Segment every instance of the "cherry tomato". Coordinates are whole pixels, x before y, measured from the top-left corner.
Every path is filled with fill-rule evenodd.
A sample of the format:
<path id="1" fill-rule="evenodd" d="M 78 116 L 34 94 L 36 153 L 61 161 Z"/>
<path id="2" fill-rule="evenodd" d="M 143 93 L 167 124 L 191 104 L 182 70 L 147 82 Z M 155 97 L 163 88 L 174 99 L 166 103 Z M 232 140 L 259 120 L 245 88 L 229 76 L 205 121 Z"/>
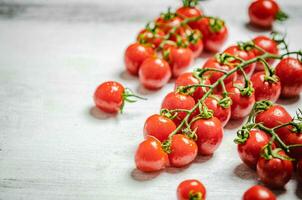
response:
<path id="1" fill-rule="evenodd" d="M 195 77 L 192 72 L 186 72 L 182 74 L 176 79 L 174 88 L 175 90 L 180 86 L 185 86 L 197 84 L 200 84 L 200 80 Z M 205 93 L 208 89 L 209 88 L 203 87 L 197 87 L 192 95 L 196 102 L 201 98 L 202 98 Z M 210 81 L 207 79 L 206 79 L 202 81 L 202 84 L 209 85 L 210 85 Z"/>
<path id="2" fill-rule="evenodd" d="M 261 181 L 265 184 L 273 188 L 282 188 L 291 178 L 293 170 L 293 165 L 291 161 L 287 160 L 283 160 L 279 158 L 273 158 L 268 160 L 264 159 L 266 158 L 260 157 L 257 164 L 257 173 Z M 285 156 L 286 154 L 282 151 L 279 152 L 280 155 Z"/>
<path id="3" fill-rule="evenodd" d="M 280 61 L 276 68 L 276 72 L 277 76 L 279 76 L 281 83 L 281 96 L 286 97 L 291 97 L 298 96 L 302 91 L 302 63 L 298 60 L 294 58 L 288 57 L 289 58 L 285 58 Z"/>
<path id="4" fill-rule="evenodd" d="M 160 141 L 162 142 L 168 139 L 169 134 L 173 132 L 176 128 L 176 126 L 172 120 L 164 116 L 158 115 L 159 114 L 155 114 L 147 118 L 147 119 L 144 126 L 144 133 L 145 137 L 149 135 L 150 136 L 152 136 L 156 138 Z"/>
<path id="5" fill-rule="evenodd" d="M 142 63 L 142 64 L 139 71 L 139 79 L 141 84 L 146 88 L 151 90 L 155 90 L 160 88 L 164 86 L 170 80 L 171 76 L 171 70 L 169 64 L 164 60 L 160 58 L 157 58 L 151 57 L 147 59 Z"/>
<path id="6" fill-rule="evenodd" d="M 259 47 L 263 49 L 266 52 L 273 54 L 278 55 L 279 52 L 278 45 L 275 41 L 270 38 L 266 36 L 257 36 L 257 37 L 253 39 L 254 44 Z M 261 62 L 257 62 L 256 65 L 256 71 L 263 71 L 264 69 L 263 65 Z M 259 56 L 263 54 L 263 52 L 256 49 L 253 50 L 255 56 Z M 266 59 L 266 60 L 271 66 L 274 62 L 274 59 Z"/>
<path id="7" fill-rule="evenodd" d="M 251 24 L 262 28 L 270 28 L 275 20 L 278 12 L 280 11 L 278 4 L 273 0 L 256 0 L 251 3 L 248 10 L 250 20 Z"/>
<path id="8" fill-rule="evenodd" d="M 288 127 L 286 127 L 288 131 L 286 135 L 285 133 L 281 138 L 286 145 L 293 145 L 298 144 L 302 145 L 302 132 L 297 133 L 290 131 L 294 128 L 290 126 Z M 289 153 L 290 157 L 294 158 L 299 160 L 302 159 L 302 147 L 294 147 L 296 148 L 291 148 Z"/>
<path id="9" fill-rule="evenodd" d="M 302 160 L 300 160 L 297 165 L 297 170 L 298 176 L 301 182 L 302 180 Z"/>
<path id="10" fill-rule="evenodd" d="M 254 53 L 252 51 L 248 51 L 240 49 L 240 47 L 236 45 L 235 45 L 227 48 L 224 52 L 225 53 L 229 54 L 236 57 L 240 58 L 245 61 L 249 60 L 255 57 Z M 244 68 L 245 73 L 249 76 L 254 72 L 256 65 L 257 64 L 253 63 Z M 242 72 L 240 70 L 236 73 L 238 73 L 238 76 L 242 77 Z M 232 63 L 236 64 L 238 64 L 241 62 L 237 60 Z"/>
<path id="11" fill-rule="evenodd" d="M 292 118 L 285 108 L 280 105 L 273 105 L 266 110 L 264 111 L 258 112 L 255 119 L 256 123 L 263 123 L 263 125 L 269 128 L 273 128 L 281 124 L 290 122 L 292 119 Z M 276 130 L 276 133 L 280 136 L 278 137 L 284 138 L 289 134 L 289 130 L 288 127 L 283 127 L 281 128 Z"/>
<path id="12" fill-rule="evenodd" d="M 199 153 L 203 155 L 209 155 L 213 154 L 216 149 L 220 146 L 223 136 L 223 128 L 220 121 L 215 117 L 211 117 L 213 118 L 205 119 L 199 119 L 192 124 L 192 130 L 196 130 L 197 140 L 196 142 L 198 147 Z"/>
<path id="13" fill-rule="evenodd" d="M 177 196 L 178 200 L 191 200 L 195 199 L 198 200 L 200 199 L 205 200 L 206 198 L 206 189 L 204 185 L 199 181 L 194 179 L 188 179 L 190 180 L 186 180 L 180 183 L 177 188 Z"/>
<path id="14" fill-rule="evenodd" d="M 219 106 L 219 101 L 223 98 L 219 95 L 212 95 L 208 97 L 207 97 L 204 102 L 208 109 L 213 111 L 213 116 L 219 119 L 223 127 L 227 124 L 231 116 L 231 107 L 225 108 L 223 108 L 220 104 Z"/>
<path id="15" fill-rule="evenodd" d="M 196 143 L 185 135 L 179 134 L 177 134 L 172 137 L 171 146 L 170 145 L 171 151 L 168 155 L 170 162 L 171 166 L 176 167 L 181 167 L 185 166 L 189 164 L 196 158 L 198 151 L 198 149 Z"/>
<path id="16" fill-rule="evenodd" d="M 201 35 L 200 31 L 196 30 L 194 30 L 186 37 L 188 38 L 189 46 L 188 46 L 191 50 L 193 53 L 193 58 L 195 58 L 199 57 L 202 52 L 204 48 L 204 46 Z"/>
<path id="17" fill-rule="evenodd" d="M 247 140 L 242 144 L 238 144 L 237 149 L 240 157 L 243 162 L 248 166 L 253 169 L 256 169 L 256 166 L 259 159 L 262 148 L 269 142 L 270 138 L 266 133 L 260 130 L 256 129 L 252 129 L 249 133 L 249 136 Z"/>
<path id="18" fill-rule="evenodd" d="M 170 47 L 169 58 L 169 59 L 172 70 L 173 77 L 177 77 L 182 73 L 190 66 L 193 61 L 193 53 L 190 48 L 176 47 L 172 47 L 171 49 Z"/>
<path id="19" fill-rule="evenodd" d="M 126 51 L 125 52 L 124 59 L 127 71 L 131 74 L 133 75 L 137 75 L 140 67 L 144 60 L 154 55 L 154 52 L 152 48 L 146 45 L 143 45 L 136 42 L 127 47 Z"/>
<path id="20" fill-rule="evenodd" d="M 226 88 L 229 94 L 229 96 L 232 100 L 231 111 L 231 119 L 240 119 L 246 117 L 250 113 L 255 102 L 255 100 L 254 91 L 250 96 L 246 95 L 242 95 L 240 89 L 236 87 L 238 87 L 242 88 L 246 86 L 245 85 L 244 81 L 240 80 L 237 80 L 236 82 L 230 83 L 226 86 Z"/>
<path id="21" fill-rule="evenodd" d="M 105 82 L 98 86 L 94 94 L 94 101 L 96 105 L 96 107 L 107 113 L 115 113 L 119 112 L 124 102 L 124 100 L 123 96 L 125 89 L 120 83 L 113 81 L 107 81 L 109 82 Z"/>
<path id="22" fill-rule="evenodd" d="M 191 25 L 193 29 L 197 29 L 201 32 L 203 36 L 203 40 L 205 49 L 212 52 L 216 52 L 220 50 L 220 49 L 227 39 L 228 35 L 228 31 L 226 26 L 225 25 L 224 21 L 220 20 L 221 19 L 205 17 L 197 21 L 195 25 Z"/>
<path id="23" fill-rule="evenodd" d="M 159 17 L 156 21 L 156 23 L 159 27 L 161 29 L 166 33 L 167 33 L 174 27 L 180 26 L 180 24 L 182 20 L 181 18 L 175 15 L 175 13 L 171 13 L 169 12 Z"/>
<path id="24" fill-rule="evenodd" d="M 173 92 L 169 92 L 165 97 L 162 103 L 161 108 L 164 109 L 172 110 L 177 109 L 184 109 L 188 110 L 192 109 L 195 105 L 195 101 L 191 96 L 179 93 Z M 185 118 L 187 113 L 185 112 L 178 112 L 177 117 L 173 119 L 174 123 L 177 125 L 179 125 L 181 121 Z"/>
<path id="25" fill-rule="evenodd" d="M 189 18 L 193 18 L 198 17 L 202 15 L 203 15 L 203 13 L 200 9 L 195 6 L 185 6 L 185 5 L 181 7 L 176 10 L 176 14 L 182 18 L 184 19 Z M 188 25 L 192 27 L 196 26 L 196 22 L 189 22 Z"/>
<path id="26" fill-rule="evenodd" d="M 140 31 L 137 37 L 137 41 L 142 41 L 148 44 L 151 44 L 153 48 L 157 48 L 162 42 L 164 40 L 165 32 L 158 28 L 154 28 L 156 29 L 144 29 Z"/>
<path id="27" fill-rule="evenodd" d="M 264 71 L 262 71 L 254 74 L 253 75 L 251 78 L 252 83 L 255 90 L 255 97 L 256 101 L 265 100 L 269 100 L 273 102 L 276 102 L 278 99 L 280 95 L 281 91 L 281 84 L 279 78 L 276 76 L 272 77 L 277 81 L 275 82 L 268 80 L 266 80 L 266 76 Z"/>
<path id="28" fill-rule="evenodd" d="M 244 193 L 243 200 L 275 200 L 277 199 L 273 192 L 267 188 L 263 186 L 259 185 L 256 185 L 250 188 Z"/>
<path id="29" fill-rule="evenodd" d="M 210 68 L 215 69 L 222 70 L 226 72 L 228 72 L 233 69 L 233 67 L 228 65 L 222 64 L 219 63 L 216 58 L 212 57 L 211 56 L 205 63 L 202 68 Z M 210 81 L 212 84 L 216 82 L 219 78 L 225 74 L 222 72 L 213 71 L 209 71 L 204 73 L 204 76 L 208 76 Z M 234 73 L 225 79 L 224 78 L 224 83 L 227 84 L 236 80 L 237 78 L 237 74 L 236 72 Z"/>
<path id="30" fill-rule="evenodd" d="M 162 149 L 160 141 L 159 141 L 155 138 L 151 136 L 149 136 L 141 143 L 139 145 L 135 155 L 135 161 L 137 169 L 138 169 L 144 172 L 151 172 L 158 171 L 163 169 L 167 166 L 169 165 L 168 155 Z"/>

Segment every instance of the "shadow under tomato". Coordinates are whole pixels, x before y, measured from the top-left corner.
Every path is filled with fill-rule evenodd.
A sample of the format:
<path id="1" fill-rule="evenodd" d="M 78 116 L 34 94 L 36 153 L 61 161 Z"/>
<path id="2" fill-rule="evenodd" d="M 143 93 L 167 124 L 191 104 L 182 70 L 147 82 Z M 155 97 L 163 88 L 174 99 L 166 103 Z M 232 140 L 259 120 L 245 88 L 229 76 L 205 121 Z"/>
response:
<path id="1" fill-rule="evenodd" d="M 244 121 L 244 119 L 239 119 L 237 120 L 231 120 L 228 122 L 224 128 L 227 129 L 236 129 L 242 126 Z"/>
<path id="2" fill-rule="evenodd" d="M 272 27 L 267 28 L 257 27 L 248 22 L 246 24 L 245 22 L 245 27 L 249 30 L 253 32 L 259 33 L 264 32 L 269 32 L 267 31 L 271 32 L 272 31 Z"/>
<path id="3" fill-rule="evenodd" d="M 90 116 L 91 116 L 96 119 L 101 120 L 105 120 L 111 118 L 116 117 L 118 113 L 113 114 L 107 113 L 104 112 L 99 109 L 95 106 L 93 108 L 92 106 L 89 110 L 89 112 Z"/>
<path id="4" fill-rule="evenodd" d="M 133 80 L 137 80 L 137 77 L 128 73 L 126 70 L 124 70 L 120 72 L 119 75 L 120 78 L 127 81 Z"/>
<path id="5" fill-rule="evenodd" d="M 166 172 L 170 174 L 175 174 L 180 173 L 184 171 L 189 168 L 189 167 L 192 163 L 189 164 L 183 167 L 178 168 L 176 167 L 169 167 L 165 169 L 165 173 Z"/>
<path id="6" fill-rule="evenodd" d="M 300 199 L 302 199 L 302 183 L 300 182 L 301 183 L 297 183 L 296 191 L 295 192 L 296 196 Z"/>
<path id="7" fill-rule="evenodd" d="M 155 93 L 161 89 L 155 90 L 149 90 L 145 88 L 145 87 L 140 84 L 139 84 L 137 88 L 136 89 L 136 93 L 140 94 L 141 95 L 147 95 Z"/>
<path id="8" fill-rule="evenodd" d="M 233 172 L 234 172 L 235 175 L 240 178 L 246 180 L 257 180 L 258 177 L 256 171 L 251 169 L 243 163 L 242 163 L 238 165 L 237 165 Z"/>
<path id="9" fill-rule="evenodd" d="M 206 156 L 198 155 L 195 159 L 193 163 L 197 163 L 200 164 L 206 162 L 212 158 L 214 156 L 212 155 Z"/>
<path id="10" fill-rule="evenodd" d="M 146 181 L 151 180 L 158 176 L 162 171 L 154 172 L 146 173 L 141 171 L 137 169 L 133 169 L 131 172 L 131 176 L 134 180 L 139 181 Z"/>
<path id="11" fill-rule="evenodd" d="M 294 104 L 298 102 L 300 98 L 300 96 L 295 96 L 297 97 L 290 98 L 286 98 L 280 97 L 277 101 L 276 103 L 283 105 L 289 105 Z"/>

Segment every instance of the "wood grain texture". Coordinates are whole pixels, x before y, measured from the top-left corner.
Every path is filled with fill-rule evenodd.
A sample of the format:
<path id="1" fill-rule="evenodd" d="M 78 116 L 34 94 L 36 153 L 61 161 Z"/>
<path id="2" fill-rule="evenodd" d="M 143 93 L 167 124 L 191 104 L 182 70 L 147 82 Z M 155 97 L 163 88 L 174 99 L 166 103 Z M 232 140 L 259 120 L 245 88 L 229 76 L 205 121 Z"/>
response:
<path id="1" fill-rule="evenodd" d="M 175 189 L 183 179 L 194 178 L 200 179 L 206 185 L 209 199 L 239 200 L 244 191 L 257 181 L 255 173 L 243 165 L 239 159 L 233 139 L 241 122 L 232 122 L 225 130 L 225 136 L 222 145 L 213 157 L 200 157 L 190 167 L 183 169 L 169 169 L 165 172 L 152 174 L 143 174 L 136 170 L 133 159 L 135 150 L 139 142 L 143 139 L 142 130 L 145 119 L 150 115 L 159 111 L 161 101 L 166 93 L 174 87 L 172 82 L 157 92 L 150 92 L 140 87 L 137 79 L 124 72 L 123 53 L 126 46 L 133 41 L 137 32 L 144 26 L 145 22 L 155 17 L 169 5 L 176 6 L 179 1 L 146 0 L 102 1 L 93 0 L 43 1 L 31 0 L 21 1 L 0 1 L 0 149 L 0 200 L 69 200 L 131 199 L 160 200 L 175 199 Z M 147 97 L 149 101 L 142 101 L 126 106 L 124 114 L 116 117 L 102 113 L 93 107 L 92 95 L 97 85 L 106 80 L 118 80 L 138 93 Z M 206 13 L 223 17 L 227 22 L 230 29 L 230 36 L 226 46 L 240 40 L 247 40 L 262 32 L 251 30 L 245 24 L 247 20 L 246 11 L 248 1 L 232 0 L 228 1 L 216 0 L 209 0 L 201 3 Z M 302 41 L 301 36 L 302 4 L 300 0 L 281 1 L 281 5 L 292 17 L 283 25 L 276 25 L 277 30 L 286 31 L 291 49 L 300 49 Z M 302 190 L 294 179 L 286 187 L 287 191 L 278 192 L 280 200 L 289 200 L 302 199 Z M 297 108 L 302 106 L 301 97 L 288 101 L 280 101 L 293 115 Z M 195 62 L 191 69 L 201 66 L 207 55 Z"/>

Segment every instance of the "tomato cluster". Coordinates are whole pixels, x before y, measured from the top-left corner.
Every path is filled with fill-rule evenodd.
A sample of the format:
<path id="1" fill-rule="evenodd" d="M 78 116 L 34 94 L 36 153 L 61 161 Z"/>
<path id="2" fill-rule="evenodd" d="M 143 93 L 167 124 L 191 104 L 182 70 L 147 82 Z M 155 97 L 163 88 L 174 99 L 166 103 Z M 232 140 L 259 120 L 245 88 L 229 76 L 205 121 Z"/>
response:
<path id="1" fill-rule="evenodd" d="M 183 5 L 173 13 L 170 8 L 166 13 L 162 13 L 157 19 L 147 25 L 144 29 L 140 31 L 137 37 L 137 41 L 127 47 L 124 58 L 126 69 L 131 75 L 139 76 L 140 83 L 146 88 L 150 90 L 156 90 L 162 87 L 172 78 L 176 78 L 182 74 L 191 64 L 195 58 L 199 57 L 204 50 L 215 52 L 219 50 L 226 40 L 228 36 L 227 28 L 222 20 L 217 18 L 205 15 L 197 6 L 198 1 L 184 0 Z"/>

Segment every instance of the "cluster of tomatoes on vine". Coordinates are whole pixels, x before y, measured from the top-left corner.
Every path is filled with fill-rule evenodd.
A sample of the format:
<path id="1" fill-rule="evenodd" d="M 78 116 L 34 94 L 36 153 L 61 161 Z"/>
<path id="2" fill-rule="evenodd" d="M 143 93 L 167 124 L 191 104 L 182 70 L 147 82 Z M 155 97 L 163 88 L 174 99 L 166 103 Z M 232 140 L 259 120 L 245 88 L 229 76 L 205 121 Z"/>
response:
<path id="1" fill-rule="evenodd" d="M 197 6 L 198 0 L 183 0 L 183 6 L 172 12 L 170 7 L 166 13 L 162 13 L 157 19 L 147 24 L 146 28 L 140 31 L 137 37 L 137 41 L 127 47 L 124 58 L 127 71 L 131 74 L 139 77 L 140 82 L 146 89 L 155 90 L 161 88 L 172 78 L 176 78 L 190 66 L 195 58 L 199 57 L 203 50 L 217 52 L 227 39 L 228 33 L 225 23 L 221 19 L 209 16 L 205 16 L 201 10 Z"/>

